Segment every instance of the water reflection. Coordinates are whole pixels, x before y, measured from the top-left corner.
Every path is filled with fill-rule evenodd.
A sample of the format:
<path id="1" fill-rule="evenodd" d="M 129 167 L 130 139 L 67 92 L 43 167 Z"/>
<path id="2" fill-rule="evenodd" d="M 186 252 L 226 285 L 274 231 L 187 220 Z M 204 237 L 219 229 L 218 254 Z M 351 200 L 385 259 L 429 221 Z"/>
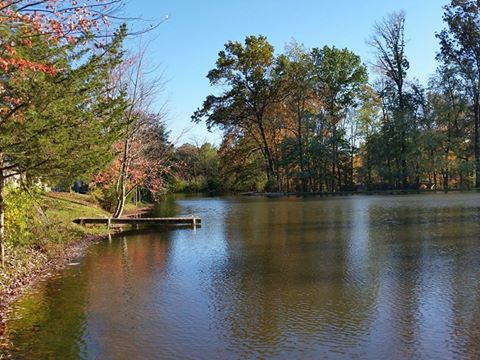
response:
<path id="1" fill-rule="evenodd" d="M 202 227 L 196 231 L 166 229 L 123 236 L 92 247 L 78 267 L 67 269 L 19 303 L 18 318 L 8 324 L 20 358 L 151 359 L 302 358 L 421 359 L 479 358 L 480 354 L 480 265 L 479 260 L 480 196 L 468 194 L 398 197 L 357 197 L 336 199 L 190 198 L 165 202 L 158 211 L 163 215 L 194 214 L 203 217 Z"/>

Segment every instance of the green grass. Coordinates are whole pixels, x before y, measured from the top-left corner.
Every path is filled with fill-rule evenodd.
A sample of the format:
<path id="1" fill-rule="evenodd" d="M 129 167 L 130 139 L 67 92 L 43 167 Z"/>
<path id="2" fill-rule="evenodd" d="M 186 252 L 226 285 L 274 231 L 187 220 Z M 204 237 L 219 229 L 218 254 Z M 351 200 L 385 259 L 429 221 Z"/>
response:
<path id="1" fill-rule="evenodd" d="M 64 219 L 72 219 L 81 216 L 107 216 L 110 214 L 101 208 L 98 204 L 90 203 L 85 200 L 82 204 L 78 199 L 72 198 L 72 194 L 49 193 L 43 196 L 44 204 L 48 214 L 61 216 Z M 79 195 L 75 195 L 76 198 Z M 82 195 L 86 197 L 88 195 Z"/>
<path id="2" fill-rule="evenodd" d="M 42 196 L 41 203 L 44 214 L 39 214 L 34 226 L 29 230 L 30 236 L 25 240 L 14 244 L 6 243 L 6 250 L 5 267 L 0 268 L 0 296 L 14 292 L 30 275 L 43 268 L 52 260 L 63 256 L 67 247 L 79 241 L 87 235 L 99 236 L 109 234 L 105 226 L 85 227 L 73 223 L 74 219 L 80 217 L 96 217 L 111 216 L 108 212 L 100 208 L 90 196 L 66 193 L 48 193 Z"/>
<path id="3" fill-rule="evenodd" d="M 64 193 L 49 193 L 44 196 L 43 201 L 46 215 L 49 223 L 57 224 L 71 231 L 75 234 L 85 235 L 92 234 L 105 234 L 109 231 L 103 226 L 93 227 L 84 227 L 73 223 L 73 220 L 80 217 L 108 217 L 112 215 L 104 210 L 87 195 Z"/>
<path id="4" fill-rule="evenodd" d="M 92 195 L 86 194 L 73 193 L 65 192 L 48 192 L 44 197 L 48 199 L 60 200 L 71 203 L 81 205 L 88 207 L 94 207 L 101 208 L 98 202 Z"/>
<path id="5" fill-rule="evenodd" d="M 111 217 L 110 213 L 101 208 L 94 196 L 71 193 L 52 193 L 43 194 L 40 201 L 43 214 L 38 213 L 27 230 L 28 235 L 20 237 L 10 236 L 11 241 L 6 241 L 6 266 L 0 274 L 0 294 L 11 282 L 10 278 L 19 272 L 22 276 L 29 271 L 29 264 L 36 268 L 51 259 L 62 255 L 66 247 L 77 242 L 86 236 L 100 236 L 107 235 L 109 231 L 105 225 L 97 225 L 83 226 L 73 223 L 74 219 L 82 217 Z M 136 205 L 130 204 L 126 207 L 125 212 L 133 212 L 146 204 L 140 204 Z M 13 273 L 7 276 L 6 272 Z M 5 272 L 5 268 L 10 270 Z"/>

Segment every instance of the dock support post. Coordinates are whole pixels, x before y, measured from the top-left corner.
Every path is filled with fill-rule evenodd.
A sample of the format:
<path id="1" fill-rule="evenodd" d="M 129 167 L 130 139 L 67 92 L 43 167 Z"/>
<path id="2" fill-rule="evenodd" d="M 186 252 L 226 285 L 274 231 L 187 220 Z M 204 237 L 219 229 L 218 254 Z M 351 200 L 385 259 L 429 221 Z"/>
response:
<path id="1" fill-rule="evenodd" d="M 109 231 L 111 227 L 111 219 L 113 218 L 109 217 L 108 216 L 107 227 Z"/>

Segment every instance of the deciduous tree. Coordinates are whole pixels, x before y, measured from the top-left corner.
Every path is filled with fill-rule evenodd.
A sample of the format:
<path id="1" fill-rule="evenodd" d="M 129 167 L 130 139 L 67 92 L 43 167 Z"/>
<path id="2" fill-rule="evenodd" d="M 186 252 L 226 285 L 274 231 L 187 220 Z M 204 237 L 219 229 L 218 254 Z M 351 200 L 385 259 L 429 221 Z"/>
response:
<path id="1" fill-rule="evenodd" d="M 475 164 L 475 186 L 480 189 L 480 3 L 476 0 L 453 0 L 443 9 L 445 10 L 443 18 L 448 27 L 437 35 L 440 41 L 441 50 L 438 56 L 446 65 L 453 67 L 462 75 L 468 90 L 467 94 L 471 103 L 471 107 L 474 119 L 474 126 L 473 137 Z"/>

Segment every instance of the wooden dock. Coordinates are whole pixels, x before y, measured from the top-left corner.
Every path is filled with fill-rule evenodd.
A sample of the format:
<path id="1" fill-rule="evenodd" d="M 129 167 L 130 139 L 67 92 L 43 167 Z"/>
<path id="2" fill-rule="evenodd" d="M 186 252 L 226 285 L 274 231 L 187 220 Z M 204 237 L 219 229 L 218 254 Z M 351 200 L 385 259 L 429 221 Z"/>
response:
<path id="1" fill-rule="evenodd" d="M 168 225 L 172 226 L 179 225 L 192 225 L 193 227 L 201 225 L 201 219 L 197 217 L 193 216 L 191 217 L 179 217 L 157 218 L 135 218 L 131 217 L 119 218 L 78 218 L 72 221 L 78 224 L 83 225 L 92 224 L 107 225 L 109 228 L 113 225 L 146 225 L 150 226 L 161 225 Z"/>

